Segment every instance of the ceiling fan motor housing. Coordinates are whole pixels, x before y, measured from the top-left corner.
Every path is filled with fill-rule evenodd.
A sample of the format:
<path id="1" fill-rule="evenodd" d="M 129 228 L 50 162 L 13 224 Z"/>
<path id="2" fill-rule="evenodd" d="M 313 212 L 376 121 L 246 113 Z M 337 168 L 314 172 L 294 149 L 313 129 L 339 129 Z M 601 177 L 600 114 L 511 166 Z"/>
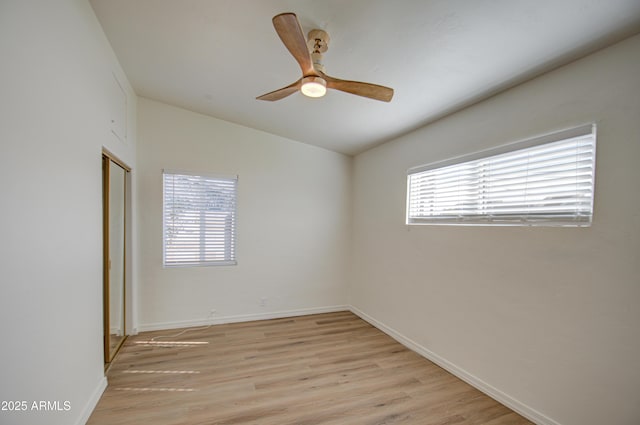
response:
<path id="1" fill-rule="evenodd" d="M 330 41 L 330 37 L 326 31 L 318 29 L 314 29 L 309 31 L 307 45 L 312 58 L 313 65 L 316 70 L 325 73 L 325 69 L 322 63 L 322 54 L 328 50 L 328 46 Z"/>

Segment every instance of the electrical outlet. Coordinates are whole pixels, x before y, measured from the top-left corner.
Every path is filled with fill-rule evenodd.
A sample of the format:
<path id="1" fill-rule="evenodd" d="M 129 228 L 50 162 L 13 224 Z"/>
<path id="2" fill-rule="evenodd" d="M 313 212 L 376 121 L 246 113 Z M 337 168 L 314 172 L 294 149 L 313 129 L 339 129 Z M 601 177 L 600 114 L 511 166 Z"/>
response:
<path id="1" fill-rule="evenodd" d="M 211 309 L 209 313 L 209 316 L 207 317 L 211 318 L 213 317 L 217 314 L 217 310 L 215 309 Z"/>
<path id="2" fill-rule="evenodd" d="M 261 299 L 260 297 L 260 301 L 259 304 L 261 307 L 265 307 L 267 302 L 267 298 L 266 297 L 262 297 Z"/>

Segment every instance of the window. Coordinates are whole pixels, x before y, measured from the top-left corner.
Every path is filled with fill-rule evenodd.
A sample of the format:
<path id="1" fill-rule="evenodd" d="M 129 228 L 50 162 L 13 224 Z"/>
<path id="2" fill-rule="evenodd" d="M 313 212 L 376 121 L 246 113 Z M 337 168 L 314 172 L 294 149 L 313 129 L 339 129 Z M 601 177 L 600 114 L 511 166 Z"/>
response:
<path id="1" fill-rule="evenodd" d="M 494 225 L 590 226 L 592 220 L 595 154 L 595 124 L 581 127 L 467 156 L 410 169 L 408 173 L 407 224 Z"/>
<path id="2" fill-rule="evenodd" d="M 226 265 L 236 264 L 235 253 L 237 178 L 237 176 L 226 177 L 178 172 L 172 172 L 165 170 L 163 176 L 163 266 L 181 266 Z"/>

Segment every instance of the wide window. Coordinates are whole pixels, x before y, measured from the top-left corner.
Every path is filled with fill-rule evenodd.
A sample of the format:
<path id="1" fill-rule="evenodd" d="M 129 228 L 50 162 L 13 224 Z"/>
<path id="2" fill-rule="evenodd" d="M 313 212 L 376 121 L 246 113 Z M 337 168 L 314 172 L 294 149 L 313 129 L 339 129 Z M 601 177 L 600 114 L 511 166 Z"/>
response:
<path id="1" fill-rule="evenodd" d="M 237 176 L 218 176 L 169 171 L 165 170 L 163 174 L 163 261 L 165 266 L 236 265 L 235 248 L 236 218 Z"/>
<path id="2" fill-rule="evenodd" d="M 589 226 L 592 220 L 596 132 L 595 125 L 589 125 L 467 156 L 411 169 L 408 173 L 407 224 L 498 225 Z"/>

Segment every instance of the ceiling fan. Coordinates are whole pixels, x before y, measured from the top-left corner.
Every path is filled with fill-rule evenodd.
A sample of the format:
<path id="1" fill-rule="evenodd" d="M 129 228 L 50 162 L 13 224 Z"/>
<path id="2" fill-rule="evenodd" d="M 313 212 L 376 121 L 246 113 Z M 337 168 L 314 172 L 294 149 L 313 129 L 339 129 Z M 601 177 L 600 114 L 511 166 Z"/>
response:
<path id="1" fill-rule="evenodd" d="M 300 66 L 302 71 L 302 78 L 287 86 L 266 94 L 257 97 L 258 100 L 274 101 L 282 99 L 299 90 L 305 95 L 311 97 L 323 97 L 328 89 L 333 89 L 381 101 L 389 102 L 392 98 L 394 93 L 393 89 L 386 87 L 369 83 L 337 79 L 326 74 L 324 67 L 321 62 L 323 53 L 327 51 L 329 42 L 329 36 L 325 31 L 317 29 L 311 30 L 306 41 L 299 22 L 295 13 L 281 13 L 272 19 L 275 30 L 284 44 Z"/>

